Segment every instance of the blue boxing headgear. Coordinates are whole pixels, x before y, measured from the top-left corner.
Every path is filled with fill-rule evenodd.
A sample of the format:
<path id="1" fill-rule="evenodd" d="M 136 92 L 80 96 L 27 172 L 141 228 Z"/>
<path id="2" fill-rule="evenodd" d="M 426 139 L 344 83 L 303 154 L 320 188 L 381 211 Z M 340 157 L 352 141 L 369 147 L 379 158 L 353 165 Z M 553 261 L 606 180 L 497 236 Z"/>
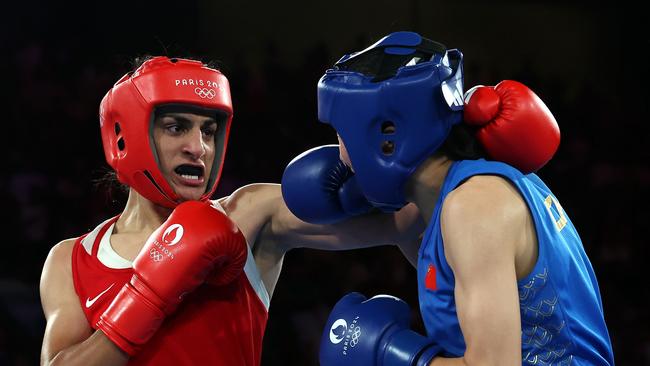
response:
<path id="1" fill-rule="evenodd" d="M 425 38 L 414 32 L 396 32 L 385 37 L 363 51 L 343 56 L 318 82 L 318 116 L 320 121 L 332 125 L 344 142 L 354 169 L 356 178 L 366 198 L 375 206 L 387 211 L 397 210 L 405 205 L 404 187 L 407 180 L 424 160 L 438 150 L 450 132 L 452 126 L 462 120 L 463 88 L 462 53 L 457 50 L 447 50 L 443 45 Z"/>

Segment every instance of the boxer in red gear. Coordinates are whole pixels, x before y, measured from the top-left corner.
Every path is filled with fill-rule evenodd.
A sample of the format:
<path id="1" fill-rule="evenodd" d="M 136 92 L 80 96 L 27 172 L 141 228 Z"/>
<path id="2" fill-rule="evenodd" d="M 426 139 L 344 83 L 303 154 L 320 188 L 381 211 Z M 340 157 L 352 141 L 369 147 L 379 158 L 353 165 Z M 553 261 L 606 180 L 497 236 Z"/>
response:
<path id="1" fill-rule="evenodd" d="M 261 343 L 267 317 L 268 297 L 262 285 L 244 236 L 217 202 L 198 201 L 208 188 L 208 180 L 201 177 L 210 177 L 216 152 L 215 135 L 220 126 L 212 115 L 182 112 L 178 110 L 161 113 L 154 119 L 152 135 L 161 172 L 181 201 L 175 208 L 169 208 L 145 198 L 132 187 L 125 210 L 118 216 L 105 221 L 87 235 L 63 241 L 53 248 L 44 267 L 41 286 L 42 303 L 48 322 L 43 345 L 42 363 L 46 364 L 159 365 L 190 365 L 202 363 L 218 365 L 258 365 L 261 353 Z M 175 172 L 182 165 L 202 166 L 204 170 L 194 177 Z"/>
<path id="2" fill-rule="evenodd" d="M 416 209 L 409 207 L 394 215 L 370 215 L 336 226 L 311 225 L 296 218 L 286 207 L 278 184 L 252 184 L 239 189 L 229 196 L 213 201 L 208 199 L 218 181 L 232 112 L 227 81 L 219 72 L 195 61 L 155 57 L 122 78 L 101 105 L 103 143 L 107 158 L 120 180 L 129 184 L 129 197 L 122 213 L 103 222 L 87 234 L 62 241 L 53 247 L 44 265 L 40 287 L 42 304 L 47 322 L 40 361 L 44 365 L 178 365 L 255 366 L 260 364 L 262 342 L 270 299 L 281 271 L 284 254 L 290 249 L 303 246 L 332 250 L 412 242 L 423 228 Z M 360 235 L 354 227 L 360 221 L 378 228 Z M 135 131 L 128 118 L 138 115 L 143 124 Z M 240 235 L 247 245 L 244 253 L 233 243 Z M 182 255 L 185 264 L 171 271 L 164 266 L 177 263 Z M 197 250 L 180 251 L 189 246 Z"/>

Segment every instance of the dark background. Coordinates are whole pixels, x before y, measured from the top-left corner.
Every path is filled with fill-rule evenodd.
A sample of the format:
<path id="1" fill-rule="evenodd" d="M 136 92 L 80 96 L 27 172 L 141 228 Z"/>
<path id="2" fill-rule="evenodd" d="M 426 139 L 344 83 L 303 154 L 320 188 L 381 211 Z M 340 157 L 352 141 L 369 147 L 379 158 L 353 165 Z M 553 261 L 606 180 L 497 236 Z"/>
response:
<path id="1" fill-rule="evenodd" d="M 335 142 L 335 132 L 316 120 L 316 82 L 325 69 L 346 52 L 361 49 L 391 31 L 412 30 L 465 52 L 465 88 L 478 84 L 494 84 L 503 79 L 516 79 L 528 85 L 546 102 L 560 124 L 563 139 L 556 157 L 538 173 L 554 191 L 580 232 L 599 279 L 605 311 L 618 365 L 650 365 L 650 289 L 646 267 L 650 169 L 648 165 L 648 61 L 648 15 L 621 2 L 600 7 L 586 1 L 489 1 L 334 1 L 315 3 L 297 0 L 281 2 L 246 1 L 128 2 L 120 0 L 97 4 L 35 1 L 6 3 L 0 13 L 0 72 L 2 115 L 0 200 L 3 209 L 2 228 L 4 246 L 0 256 L 0 365 L 37 365 L 44 325 L 38 292 L 39 275 L 48 250 L 60 240 L 84 233 L 122 207 L 92 185 L 105 168 L 96 112 L 102 96 L 129 68 L 132 57 L 145 54 L 163 54 L 221 61 L 221 69 L 230 78 L 235 114 L 219 197 L 249 182 L 279 182 L 284 166 L 297 154 L 316 145 Z M 297 249 L 288 254 L 272 303 L 264 347 L 263 365 L 316 365 L 319 335 L 331 305 L 346 292 L 356 290 L 369 295 L 388 293 L 401 297 L 417 308 L 415 271 L 395 248 L 377 248 L 339 254 Z M 422 331 L 421 321 L 414 310 L 414 326 Z"/>

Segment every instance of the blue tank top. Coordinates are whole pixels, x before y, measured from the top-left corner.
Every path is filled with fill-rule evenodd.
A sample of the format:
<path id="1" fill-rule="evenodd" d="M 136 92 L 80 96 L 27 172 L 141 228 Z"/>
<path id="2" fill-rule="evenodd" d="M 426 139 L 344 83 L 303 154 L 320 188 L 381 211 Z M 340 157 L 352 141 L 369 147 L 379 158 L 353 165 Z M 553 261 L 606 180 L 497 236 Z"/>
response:
<path id="1" fill-rule="evenodd" d="M 417 271 L 420 310 L 429 336 L 441 345 L 447 356 L 458 357 L 463 355 L 466 347 L 458 321 L 454 296 L 454 275 L 445 257 L 440 221 L 442 203 L 447 195 L 471 176 L 478 175 L 498 175 L 508 180 L 517 188 L 529 207 L 537 233 L 538 245 L 538 258 L 535 267 L 528 276 L 518 282 L 518 287 L 522 329 L 522 365 L 614 365 L 613 353 L 604 317 L 597 281 L 592 267 L 585 253 L 579 236 L 557 199 L 541 180 L 534 174 L 526 175 L 504 163 L 481 160 L 460 161 L 453 163 L 449 170 L 419 251 Z"/>

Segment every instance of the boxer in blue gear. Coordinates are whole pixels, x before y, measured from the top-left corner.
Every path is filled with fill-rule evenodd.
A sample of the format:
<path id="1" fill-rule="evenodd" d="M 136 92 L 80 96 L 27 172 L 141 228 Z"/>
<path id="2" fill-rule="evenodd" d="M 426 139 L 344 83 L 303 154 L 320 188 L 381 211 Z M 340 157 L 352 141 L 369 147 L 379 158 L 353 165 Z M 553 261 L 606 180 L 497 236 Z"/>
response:
<path id="1" fill-rule="evenodd" d="M 614 361 L 607 328 L 604 321 L 602 304 L 594 271 L 584 250 L 578 233 L 557 199 L 545 184 L 534 174 L 525 175 L 507 164 L 482 160 L 467 160 L 453 163 L 448 170 L 420 249 L 418 261 L 418 286 L 420 309 L 430 338 L 436 340 L 448 356 L 460 357 L 465 354 L 467 347 L 457 315 L 457 307 L 455 295 L 455 272 L 446 258 L 443 232 L 444 202 L 459 186 L 476 176 L 495 176 L 507 181 L 524 200 L 534 227 L 531 233 L 536 233 L 537 255 L 536 263 L 526 276 L 518 276 L 516 284 L 521 327 L 521 364 L 526 365 L 613 365 Z M 427 280 L 434 275 L 436 280 Z"/>
<path id="2" fill-rule="evenodd" d="M 416 204 L 427 227 L 416 255 L 408 259 L 417 263 L 419 303 L 427 332 L 426 338 L 409 331 L 403 309 L 382 297 L 366 300 L 358 295 L 343 298 L 335 307 L 324 329 L 320 353 L 321 366 L 370 365 L 614 365 L 614 361 L 596 277 L 576 230 L 558 200 L 534 173 L 520 170 L 505 163 L 483 159 L 492 153 L 473 148 L 475 133 L 484 146 L 503 146 L 520 139 L 513 126 L 522 122 L 538 140 L 552 139 L 548 128 L 556 122 L 521 85 L 499 85 L 488 90 L 498 96 L 497 104 L 475 99 L 486 95 L 485 88 L 465 97 L 465 121 L 477 119 L 468 107 L 489 103 L 499 113 L 483 126 L 472 129 L 463 124 L 462 79 L 462 54 L 409 32 L 399 32 L 389 35 L 363 51 L 345 56 L 320 79 L 318 88 L 319 120 L 333 126 L 340 138 L 340 155 L 307 153 L 294 160 L 286 169 L 282 192 L 290 210 L 305 221 L 334 222 L 362 211 L 343 207 L 364 207 L 366 201 L 343 192 L 359 192 L 375 207 L 385 211 L 398 210 L 408 203 Z M 354 174 L 337 174 L 335 179 L 321 171 L 341 169 L 339 158 Z M 312 163 L 319 166 L 319 178 L 302 172 Z M 322 207 L 321 200 L 338 203 Z M 312 206 L 316 212 L 300 216 Z"/>

